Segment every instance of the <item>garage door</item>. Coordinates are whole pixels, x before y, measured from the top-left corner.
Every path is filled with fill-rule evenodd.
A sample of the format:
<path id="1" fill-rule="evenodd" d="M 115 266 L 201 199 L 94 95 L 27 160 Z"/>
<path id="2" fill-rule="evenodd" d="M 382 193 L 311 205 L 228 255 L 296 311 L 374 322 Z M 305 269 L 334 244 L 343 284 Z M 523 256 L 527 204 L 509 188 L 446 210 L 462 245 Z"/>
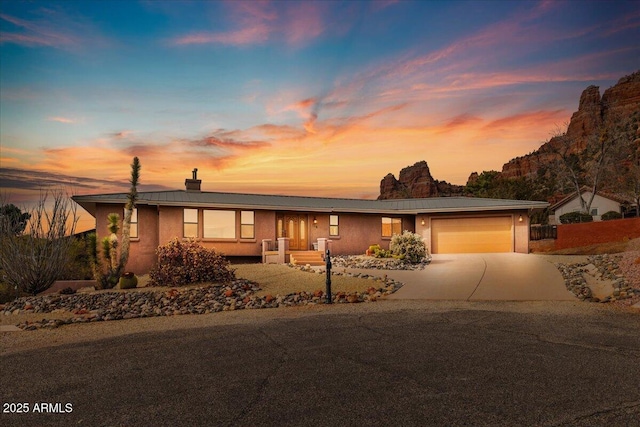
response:
<path id="1" fill-rule="evenodd" d="M 444 219 L 432 219 L 431 223 L 432 253 L 476 253 L 499 252 L 511 252 L 513 244 L 512 217 L 507 216 L 503 217 L 468 218 Z"/>

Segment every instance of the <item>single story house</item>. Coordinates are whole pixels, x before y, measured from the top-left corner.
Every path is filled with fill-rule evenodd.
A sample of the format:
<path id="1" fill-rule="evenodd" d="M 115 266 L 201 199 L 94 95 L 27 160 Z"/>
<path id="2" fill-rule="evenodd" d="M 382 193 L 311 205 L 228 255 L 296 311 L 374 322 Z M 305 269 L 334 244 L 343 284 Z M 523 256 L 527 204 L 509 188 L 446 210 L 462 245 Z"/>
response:
<path id="1" fill-rule="evenodd" d="M 185 180 L 186 190 L 140 192 L 132 220 L 130 255 L 128 269 L 138 274 L 147 273 L 156 261 L 155 249 L 175 238 L 194 238 L 207 247 L 212 247 L 228 256 L 262 256 L 265 260 L 265 251 L 276 250 L 278 240 L 286 241 L 288 253 L 314 250 L 320 241 L 321 254 L 330 243 L 331 254 L 363 254 L 372 243 L 387 249 L 393 234 L 408 230 L 422 235 L 430 253 L 501 252 L 529 253 L 529 214 L 532 210 L 547 208 L 548 202 L 458 197 L 451 197 L 393 200 L 372 200 L 210 192 L 201 191 L 201 183 L 194 170 L 193 179 Z M 123 216 L 127 193 L 73 196 L 73 200 L 96 218 L 98 239 L 107 234 L 107 214 L 114 212 Z"/>
<path id="2" fill-rule="evenodd" d="M 618 196 L 602 193 L 597 193 L 594 198 L 590 208 L 590 213 L 594 221 L 601 221 L 602 214 L 610 211 L 614 211 L 619 213 L 623 213 L 623 207 L 631 205 L 629 202 Z M 549 219 L 549 224 L 561 224 L 560 216 L 572 212 L 578 212 L 582 209 L 579 197 L 574 192 L 550 207 L 551 212 Z M 583 200 L 587 201 L 592 197 L 593 193 L 587 190 L 583 190 L 581 194 Z"/>

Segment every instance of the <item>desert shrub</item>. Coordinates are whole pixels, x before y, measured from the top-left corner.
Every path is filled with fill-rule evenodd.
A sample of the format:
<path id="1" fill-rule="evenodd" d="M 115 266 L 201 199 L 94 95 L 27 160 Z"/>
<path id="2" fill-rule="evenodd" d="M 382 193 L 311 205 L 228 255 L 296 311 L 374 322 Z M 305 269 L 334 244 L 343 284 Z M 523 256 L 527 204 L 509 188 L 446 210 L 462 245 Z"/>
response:
<path id="1" fill-rule="evenodd" d="M 375 249 L 373 253 L 373 256 L 377 258 L 388 258 L 392 255 L 390 251 L 379 247 Z"/>
<path id="2" fill-rule="evenodd" d="M 229 261 L 222 255 L 218 253 L 213 249 L 208 249 L 192 240 L 185 241 L 178 239 L 174 239 L 165 245 L 159 246 L 156 252 L 158 259 L 157 265 L 150 271 L 150 286 L 179 286 L 194 283 L 202 283 L 206 282 L 223 283 L 235 280 L 235 270 L 231 269 Z"/>
<path id="3" fill-rule="evenodd" d="M 409 231 L 405 231 L 401 234 L 393 234 L 390 245 L 390 251 L 393 256 L 412 263 L 418 263 L 424 260 L 427 256 L 427 250 L 422 237 L 418 234 Z"/>
<path id="4" fill-rule="evenodd" d="M 48 190 L 42 192 L 38 201 L 28 214 L 24 233 L 16 234 L 15 221 L 11 216 L 0 215 L 0 265 L 3 271 L 3 281 L 13 288 L 17 288 L 20 292 L 35 295 L 46 290 L 57 280 L 61 277 L 69 261 L 70 249 L 74 242 L 73 234 L 79 218 L 75 207 L 61 190 Z"/>
<path id="5" fill-rule="evenodd" d="M 560 222 L 563 224 L 568 224 L 579 223 L 592 222 L 594 218 L 590 215 L 585 213 L 579 212 L 570 212 L 560 216 Z"/>
<path id="6" fill-rule="evenodd" d="M 0 305 L 5 303 L 10 302 L 22 296 L 26 295 L 18 290 L 15 286 L 10 285 L 10 284 L 0 280 Z"/>
<path id="7" fill-rule="evenodd" d="M 601 219 L 604 221 L 616 219 L 620 219 L 622 218 L 622 214 L 618 212 L 614 211 L 608 211 L 601 216 Z"/>
<path id="8" fill-rule="evenodd" d="M 91 280 L 93 277 L 89 255 L 89 250 L 86 237 L 79 237 L 75 238 L 69 249 L 69 258 L 65 267 L 58 280 Z"/>

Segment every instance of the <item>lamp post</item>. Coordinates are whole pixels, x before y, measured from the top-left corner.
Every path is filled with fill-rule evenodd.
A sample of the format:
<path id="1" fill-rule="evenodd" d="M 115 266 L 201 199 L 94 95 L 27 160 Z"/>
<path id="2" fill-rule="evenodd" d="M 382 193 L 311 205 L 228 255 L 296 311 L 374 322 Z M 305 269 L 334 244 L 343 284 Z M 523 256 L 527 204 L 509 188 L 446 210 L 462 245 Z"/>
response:
<path id="1" fill-rule="evenodd" d="M 328 304 L 332 304 L 331 278 L 331 268 L 332 266 L 330 256 L 330 251 L 328 248 L 326 251 L 326 259 L 325 257 L 326 265 L 326 303 Z"/>

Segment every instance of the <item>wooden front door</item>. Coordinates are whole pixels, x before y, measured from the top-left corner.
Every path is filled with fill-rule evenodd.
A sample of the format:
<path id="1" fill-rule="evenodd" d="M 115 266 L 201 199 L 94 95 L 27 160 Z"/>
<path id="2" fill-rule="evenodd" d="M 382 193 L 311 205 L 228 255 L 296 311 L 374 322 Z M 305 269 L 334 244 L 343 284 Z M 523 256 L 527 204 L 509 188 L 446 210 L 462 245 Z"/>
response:
<path id="1" fill-rule="evenodd" d="M 289 250 L 308 250 L 308 215 L 292 214 L 283 214 L 281 215 L 277 215 L 277 231 L 278 237 L 289 237 Z"/>

